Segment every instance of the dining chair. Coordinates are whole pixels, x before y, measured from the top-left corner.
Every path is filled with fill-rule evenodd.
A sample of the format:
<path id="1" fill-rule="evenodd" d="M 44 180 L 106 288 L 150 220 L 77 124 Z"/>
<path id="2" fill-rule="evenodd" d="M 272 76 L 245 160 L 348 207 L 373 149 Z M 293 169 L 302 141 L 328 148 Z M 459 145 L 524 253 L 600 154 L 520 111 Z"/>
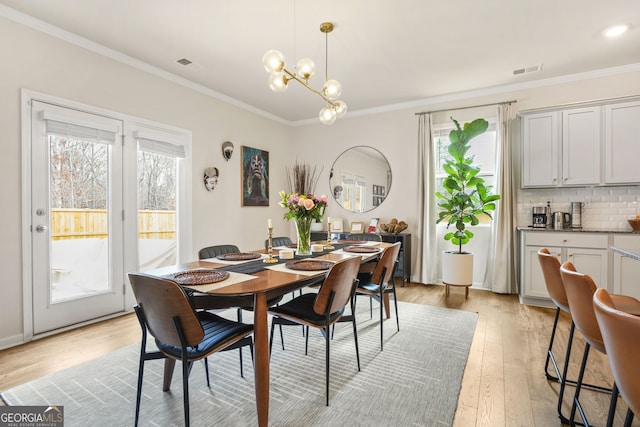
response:
<path id="1" fill-rule="evenodd" d="M 394 275 L 401 242 L 397 242 L 384 249 L 371 275 L 358 274 L 359 283 L 356 289 L 356 297 L 360 295 L 366 295 L 370 297 L 370 314 L 372 315 L 371 299 L 375 299 L 379 301 L 380 307 L 380 328 L 381 350 L 383 350 L 384 334 L 384 329 L 383 325 L 384 317 L 383 310 L 385 294 L 393 294 L 395 309 L 397 328 L 399 332 L 399 320 L 397 300 L 394 279 Z"/>
<path id="2" fill-rule="evenodd" d="M 593 298 L 594 310 L 603 338 L 614 380 L 612 400 L 616 399 L 619 393 L 628 406 L 624 424 L 625 427 L 631 427 L 634 416 L 634 412 L 640 415 L 640 365 L 637 359 L 640 352 L 640 317 L 618 309 L 610 295 L 605 289 L 597 289 Z M 615 409 L 611 404 L 606 427 L 612 427 Z"/>
<path id="3" fill-rule="evenodd" d="M 166 358 L 182 362 L 183 398 L 185 425 L 189 426 L 189 388 L 188 377 L 193 363 L 246 338 L 250 338 L 254 326 L 225 319 L 208 311 L 197 311 L 193 309 L 186 293 L 175 281 L 139 273 L 129 273 L 129 278 L 136 301 L 135 309 L 142 331 L 141 349 L 139 365 L 135 415 L 135 427 L 138 423 L 145 361 Z M 159 351 L 147 351 L 146 342 L 148 333 L 154 338 Z"/>
<path id="4" fill-rule="evenodd" d="M 272 247 L 278 247 L 285 246 L 287 247 L 293 244 L 292 240 L 288 237 L 273 237 L 272 240 Z M 265 239 L 265 249 L 268 249 L 269 241 L 269 239 Z"/>
<path id="5" fill-rule="evenodd" d="M 252 296 L 227 296 L 211 295 L 204 293 L 192 292 L 188 294 L 194 302 L 195 308 L 204 310 L 221 309 L 233 307 L 237 307 L 237 321 L 243 322 L 242 310 L 253 311 L 253 305 L 254 301 Z M 213 245 L 200 249 L 198 253 L 199 260 L 215 258 L 219 255 L 241 252 L 236 245 L 228 244 L 223 244 L 219 245 Z M 239 351 L 239 357 L 241 377 L 244 377 L 243 366 L 243 357 L 242 348 L 246 343 L 242 342 L 234 346 L 227 349 L 230 350 L 237 348 Z M 267 302 L 268 305 L 276 305 L 282 300 L 282 296 L 270 298 Z M 252 360 L 253 358 L 253 348 L 251 344 L 250 348 Z"/>
<path id="6" fill-rule="evenodd" d="M 380 234 L 372 233 L 354 233 L 347 235 L 345 239 L 349 241 L 367 241 L 382 242 L 382 238 Z M 361 264 L 360 268 L 359 273 L 364 274 L 371 274 L 373 271 L 378 260 L 373 260 Z"/>
<path id="7" fill-rule="evenodd" d="M 302 325 L 306 328 L 305 341 L 305 355 L 308 350 L 309 326 L 320 330 L 325 339 L 325 376 L 326 406 L 329 406 L 330 352 L 330 327 L 338 322 L 352 322 L 358 369 L 360 372 L 360 363 L 356 322 L 354 307 L 354 294 L 357 283 L 357 272 L 361 261 L 361 257 L 352 257 L 335 263 L 329 270 L 317 293 L 306 293 L 278 306 L 269 308 L 269 313 L 273 315 L 270 337 L 270 354 L 273 341 L 274 328 L 276 324 L 291 324 Z M 345 307 L 350 303 L 351 315 L 345 315 Z"/>
<path id="8" fill-rule="evenodd" d="M 372 233 L 354 233 L 346 235 L 346 240 L 369 241 L 371 241 L 382 242 L 382 238 L 380 234 Z"/>

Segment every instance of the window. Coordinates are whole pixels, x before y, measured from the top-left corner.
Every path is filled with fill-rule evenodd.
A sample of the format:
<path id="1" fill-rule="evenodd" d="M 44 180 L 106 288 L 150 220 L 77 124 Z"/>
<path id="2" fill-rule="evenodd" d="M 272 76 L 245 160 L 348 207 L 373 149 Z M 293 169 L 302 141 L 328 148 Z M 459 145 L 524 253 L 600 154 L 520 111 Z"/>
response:
<path id="1" fill-rule="evenodd" d="M 474 165 L 481 167 L 479 175 L 484 179 L 487 186 L 493 186 L 495 182 L 495 162 L 496 140 L 496 124 L 488 119 L 489 123 L 489 127 L 487 131 L 472 140 L 471 147 L 467 155 L 474 157 Z M 436 151 L 435 155 L 436 177 L 436 191 L 443 191 L 442 182 L 446 174 L 443 168 L 444 163 L 450 158 L 448 148 L 450 144 L 449 135 L 450 131 L 455 129 L 453 123 L 444 125 L 434 126 L 433 131 L 434 146 Z"/>

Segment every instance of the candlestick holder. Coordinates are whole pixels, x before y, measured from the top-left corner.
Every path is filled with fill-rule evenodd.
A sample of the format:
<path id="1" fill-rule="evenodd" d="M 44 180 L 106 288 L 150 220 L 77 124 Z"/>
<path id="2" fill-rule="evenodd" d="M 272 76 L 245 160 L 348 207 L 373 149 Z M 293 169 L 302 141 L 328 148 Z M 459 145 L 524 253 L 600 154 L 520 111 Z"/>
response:
<path id="1" fill-rule="evenodd" d="M 273 248 L 272 243 L 273 245 L 272 236 L 272 232 L 273 228 L 272 227 L 268 227 L 268 257 L 264 259 L 263 258 L 263 263 L 275 263 L 279 261 L 274 257 L 273 256 Z"/>
<path id="2" fill-rule="evenodd" d="M 335 249 L 335 247 L 331 245 L 331 232 L 330 227 L 331 229 L 330 225 L 328 228 L 327 235 L 327 240 L 325 246 L 324 245 L 325 250 L 331 250 Z"/>

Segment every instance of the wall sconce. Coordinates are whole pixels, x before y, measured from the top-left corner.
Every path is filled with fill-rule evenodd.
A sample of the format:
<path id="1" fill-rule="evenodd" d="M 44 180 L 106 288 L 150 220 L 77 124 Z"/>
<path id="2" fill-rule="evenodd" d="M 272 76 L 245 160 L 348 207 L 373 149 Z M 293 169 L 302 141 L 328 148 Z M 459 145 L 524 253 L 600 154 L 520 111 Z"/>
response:
<path id="1" fill-rule="evenodd" d="M 228 161 L 231 157 L 234 149 L 234 145 L 229 141 L 225 141 L 222 145 L 222 154 L 226 161 Z"/>

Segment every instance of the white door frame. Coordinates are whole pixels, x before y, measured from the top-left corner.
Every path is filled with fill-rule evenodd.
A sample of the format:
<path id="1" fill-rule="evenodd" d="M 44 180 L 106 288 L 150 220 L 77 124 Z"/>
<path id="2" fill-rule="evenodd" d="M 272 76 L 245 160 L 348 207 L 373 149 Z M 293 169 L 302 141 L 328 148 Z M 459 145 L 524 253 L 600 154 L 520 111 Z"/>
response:
<path id="1" fill-rule="evenodd" d="M 164 130 L 180 136 L 185 148 L 186 156 L 183 167 L 179 170 L 180 180 L 178 209 L 185 214 L 178 215 L 179 239 L 178 263 L 192 261 L 192 217 L 189 213 L 192 204 L 191 131 L 107 110 L 29 90 L 21 89 L 21 136 L 22 142 L 21 165 L 21 210 L 23 318 L 23 342 L 34 340 L 33 309 L 33 299 L 31 223 L 32 204 L 30 195 L 32 183 L 31 176 L 31 111 L 30 103 L 32 99 L 117 119 L 124 121 L 124 140 L 133 142 L 132 132 L 141 127 L 148 127 Z M 125 220 L 123 225 L 125 238 L 123 253 L 124 261 L 122 282 L 125 286 L 124 304 L 126 312 L 132 311 L 135 301 L 127 276 L 128 272 L 137 271 L 137 197 L 135 189 L 125 184 L 123 191 Z M 123 150 L 123 175 L 125 182 L 136 182 L 137 148 L 134 143 L 125 143 Z M 82 323 L 37 336 L 42 337 L 82 325 Z M 84 323 L 96 322 L 102 319 L 95 319 Z"/>

